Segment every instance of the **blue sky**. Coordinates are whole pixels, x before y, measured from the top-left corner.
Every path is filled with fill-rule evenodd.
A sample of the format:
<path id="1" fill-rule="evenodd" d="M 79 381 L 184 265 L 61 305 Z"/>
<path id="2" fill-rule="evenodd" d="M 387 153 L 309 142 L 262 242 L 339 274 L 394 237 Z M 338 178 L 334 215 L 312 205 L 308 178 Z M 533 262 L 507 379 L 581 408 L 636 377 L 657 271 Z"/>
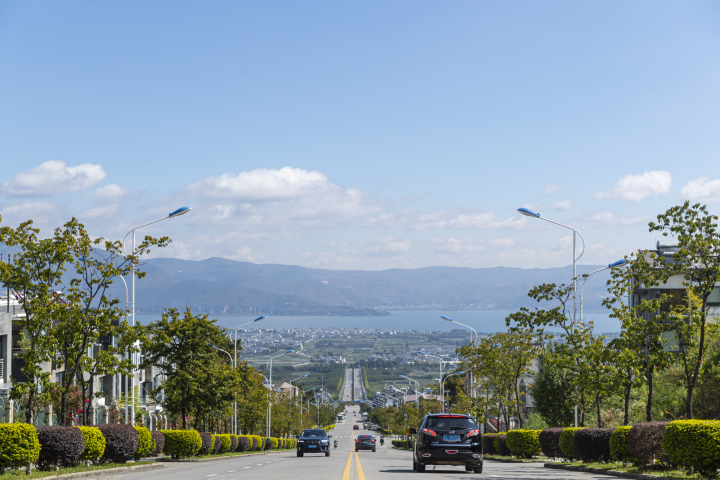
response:
<path id="1" fill-rule="evenodd" d="M 218 256 L 247 261 L 348 269 L 410 268 L 430 265 L 546 267 L 570 264 L 569 236 L 563 229 L 519 216 L 514 209 L 528 205 L 548 217 L 578 227 L 589 244 L 581 263 L 604 264 L 663 238 L 647 232 L 647 222 L 666 209 L 687 199 L 706 203 L 717 212 L 720 193 L 720 6 L 715 2 L 425 2 L 421 1 L 369 2 L 13 2 L 0 0 L 0 216 L 9 226 L 31 217 L 45 231 L 76 215 L 94 235 L 118 238 L 133 226 L 166 214 L 178 206 L 192 206 L 191 214 L 151 227 L 146 233 L 171 235 L 174 244 L 157 255 L 196 259 Z"/>

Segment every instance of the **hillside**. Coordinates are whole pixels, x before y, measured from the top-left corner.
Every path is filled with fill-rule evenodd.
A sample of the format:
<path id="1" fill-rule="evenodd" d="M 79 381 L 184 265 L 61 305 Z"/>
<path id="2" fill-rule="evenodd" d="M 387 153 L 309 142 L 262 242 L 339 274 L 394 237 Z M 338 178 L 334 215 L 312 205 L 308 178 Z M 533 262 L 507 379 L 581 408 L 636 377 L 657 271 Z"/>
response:
<path id="1" fill-rule="evenodd" d="M 195 261 L 163 258 L 150 260 L 142 267 L 148 276 L 137 282 L 137 311 L 148 313 L 158 312 L 169 306 L 181 308 L 191 306 L 194 311 L 207 313 L 297 315 L 383 315 L 382 310 L 403 309 L 476 309 L 510 309 L 536 305 L 527 295 L 529 288 L 544 282 L 567 283 L 571 277 L 571 267 L 545 269 L 432 267 L 415 269 L 392 269 L 380 271 L 359 271 L 314 269 L 290 265 L 256 264 L 217 258 Z M 584 293 L 586 311 L 600 311 L 608 272 L 600 272 L 589 281 Z M 598 266 L 578 266 L 578 275 L 596 270 Z M 125 297 L 119 288 L 113 288 L 114 295 Z"/>

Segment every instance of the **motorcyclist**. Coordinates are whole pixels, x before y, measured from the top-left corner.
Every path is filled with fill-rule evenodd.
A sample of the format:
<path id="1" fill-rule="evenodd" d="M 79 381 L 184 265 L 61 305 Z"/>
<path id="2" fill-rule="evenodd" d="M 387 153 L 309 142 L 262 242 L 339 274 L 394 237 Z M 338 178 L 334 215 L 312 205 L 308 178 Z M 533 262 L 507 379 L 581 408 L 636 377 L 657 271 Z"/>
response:
<path id="1" fill-rule="evenodd" d="M 384 445 L 384 437 L 381 437 L 380 442 L 381 445 Z"/>
<path id="2" fill-rule="evenodd" d="M 336 449 L 338 445 L 338 440 L 335 440 L 334 443 L 334 448 Z"/>

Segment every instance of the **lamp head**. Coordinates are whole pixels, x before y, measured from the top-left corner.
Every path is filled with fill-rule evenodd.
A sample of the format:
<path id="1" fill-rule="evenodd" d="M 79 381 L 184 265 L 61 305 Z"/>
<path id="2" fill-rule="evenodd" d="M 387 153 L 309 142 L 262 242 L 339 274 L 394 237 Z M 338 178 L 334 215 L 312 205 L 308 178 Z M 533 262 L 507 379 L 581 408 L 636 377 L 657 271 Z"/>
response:
<path id="1" fill-rule="evenodd" d="M 190 211 L 192 209 L 189 207 L 182 207 L 168 214 L 168 218 L 176 217 L 184 214 Z"/>
<path id="2" fill-rule="evenodd" d="M 308 376 L 307 374 L 305 375 L 304 375 L 301 377 L 299 378 L 304 378 Z"/>
<path id="3" fill-rule="evenodd" d="M 284 353 L 287 354 L 294 352 L 294 350 L 289 350 Z"/>
<path id="4" fill-rule="evenodd" d="M 261 316 L 252 321 L 255 322 L 257 322 L 262 320 L 268 317 L 264 316 Z"/>
<path id="5" fill-rule="evenodd" d="M 540 218 L 540 214 L 532 211 L 526 208 L 520 208 L 516 210 L 526 216 L 537 218 Z"/>
<path id="6" fill-rule="evenodd" d="M 624 265 L 628 263 L 627 260 L 623 259 L 620 260 L 615 262 L 608 265 L 608 268 L 612 268 Z"/>
<path id="7" fill-rule="evenodd" d="M 449 322 L 455 322 L 452 319 L 446 316 L 441 316 L 442 319 Z"/>
<path id="8" fill-rule="evenodd" d="M 423 351 L 418 351 L 417 353 L 425 355 L 427 355 L 427 353 Z"/>
<path id="9" fill-rule="evenodd" d="M 457 372 L 456 375 L 461 375 L 465 373 L 464 371 L 459 371 L 461 372 Z"/>

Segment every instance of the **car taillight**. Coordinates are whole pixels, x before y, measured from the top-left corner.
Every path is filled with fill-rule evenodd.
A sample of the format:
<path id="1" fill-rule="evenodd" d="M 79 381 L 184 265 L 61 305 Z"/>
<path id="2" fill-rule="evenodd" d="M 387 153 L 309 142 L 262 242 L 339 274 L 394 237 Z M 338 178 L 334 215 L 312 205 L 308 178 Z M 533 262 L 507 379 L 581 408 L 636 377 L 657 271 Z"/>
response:
<path id="1" fill-rule="evenodd" d="M 373 438 L 372 443 L 375 443 L 375 441 Z"/>
<path id="2" fill-rule="evenodd" d="M 356 442 L 360 442 L 360 440 L 358 439 L 356 439 Z"/>
<path id="3" fill-rule="evenodd" d="M 479 435 L 479 429 L 474 429 L 476 430 L 471 430 L 468 434 L 467 433 L 468 437 L 472 436 L 476 436 Z"/>
<path id="4" fill-rule="evenodd" d="M 424 428 L 423 429 L 422 431 L 427 434 L 434 436 L 436 436 L 436 434 L 433 430 Z"/>

